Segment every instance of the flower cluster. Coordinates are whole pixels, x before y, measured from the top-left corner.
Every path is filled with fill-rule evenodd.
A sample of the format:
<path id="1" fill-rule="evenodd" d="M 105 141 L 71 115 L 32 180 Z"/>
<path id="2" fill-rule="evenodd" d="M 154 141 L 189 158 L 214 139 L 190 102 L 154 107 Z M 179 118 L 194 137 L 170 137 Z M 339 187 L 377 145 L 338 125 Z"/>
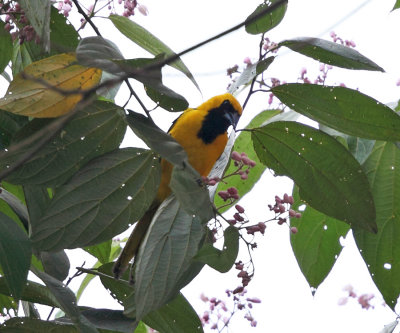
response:
<path id="1" fill-rule="evenodd" d="M 293 197 L 288 195 L 286 192 L 283 197 L 284 198 L 280 198 L 280 197 L 276 195 L 275 198 L 275 203 L 272 207 L 272 205 L 268 205 L 269 209 L 275 213 L 275 219 L 279 225 L 283 225 L 284 224 L 288 225 L 287 220 L 288 217 L 291 218 L 301 218 L 301 213 L 296 211 L 289 207 L 294 203 L 294 201 Z M 298 230 L 295 226 L 291 227 L 290 228 L 291 233 L 295 234 L 299 231 Z M 284 215 L 286 212 L 287 214 L 286 218 Z"/>
<path id="2" fill-rule="evenodd" d="M 229 323 L 233 316 L 239 311 L 245 311 L 244 318 L 247 319 L 252 327 L 256 327 L 257 322 L 251 313 L 254 304 L 258 304 L 262 302 L 257 298 L 245 297 L 246 292 L 243 288 L 240 292 L 230 291 L 232 290 L 226 290 L 227 297 L 232 300 L 232 310 L 229 310 L 225 301 L 218 299 L 214 297 L 210 298 L 201 293 L 200 299 L 208 305 L 208 309 L 200 317 L 203 327 L 209 325 L 212 330 L 218 330 L 218 332 L 222 332 L 225 328 L 227 329 Z"/>
<path id="3" fill-rule="evenodd" d="M 0 15 L 5 15 L 4 21 L 5 23 L 4 29 L 11 34 L 13 40 L 18 40 L 21 45 L 24 41 L 34 41 L 39 44 L 40 38 L 36 33 L 33 27 L 29 22 L 24 11 L 21 7 L 20 4 L 14 1 L 8 1 L 4 0 L 0 2 Z"/>
<path id="4" fill-rule="evenodd" d="M 334 31 L 331 31 L 330 34 L 330 36 L 335 43 L 339 43 L 345 46 L 355 48 L 356 46 L 355 42 L 351 40 L 344 40 L 338 36 L 337 35 Z"/>
<path id="5" fill-rule="evenodd" d="M 371 304 L 371 300 L 375 297 L 373 294 L 369 294 L 365 293 L 358 296 L 354 290 L 353 286 L 349 285 L 348 285 L 343 288 L 343 289 L 346 293 L 347 291 L 347 296 L 340 298 L 338 302 L 339 305 L 343 305 L 347 304 L 348 300 L 352 298 L 357 300 L 357 301 L 361 306 L 362 308 L 367 310 L 371 308 L 372 309 L 374 309 L 374 305 Z"/>

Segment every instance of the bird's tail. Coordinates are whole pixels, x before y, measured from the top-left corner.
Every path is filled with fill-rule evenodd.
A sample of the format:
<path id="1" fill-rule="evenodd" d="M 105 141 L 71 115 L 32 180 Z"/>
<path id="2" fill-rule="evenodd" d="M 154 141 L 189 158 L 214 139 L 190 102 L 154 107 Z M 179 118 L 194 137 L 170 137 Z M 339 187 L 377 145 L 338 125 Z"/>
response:
<path id="1" fill-rule="evenodd" d="M 146 212 L 143 216 L 137 223 L 128 240 L 119 257 L 115 263 L 113 267 L 113 273 L 116 278 L 118 278 L 125 272 L 128 267 L 131 260 L 137 253 L 140 245 L 142 241 L 145 236 L 148 229 L 155 213 L 160 205 L 159 201 L 154 201 Z"/>

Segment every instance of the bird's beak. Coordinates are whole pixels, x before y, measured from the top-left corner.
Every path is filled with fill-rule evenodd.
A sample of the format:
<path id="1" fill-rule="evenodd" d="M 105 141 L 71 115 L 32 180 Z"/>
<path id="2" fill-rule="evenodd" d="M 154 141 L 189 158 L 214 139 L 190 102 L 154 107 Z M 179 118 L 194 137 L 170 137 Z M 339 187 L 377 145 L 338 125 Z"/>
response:
<path id="1" fill-rule="evenodd" d="M 225 118 L 229 121 L 230 125 L 232 125 L 235 131 L 238 122 L 240 118 L 240 117 L 239 113 L 235 112 L 226 112 L 224 115 Z"/>

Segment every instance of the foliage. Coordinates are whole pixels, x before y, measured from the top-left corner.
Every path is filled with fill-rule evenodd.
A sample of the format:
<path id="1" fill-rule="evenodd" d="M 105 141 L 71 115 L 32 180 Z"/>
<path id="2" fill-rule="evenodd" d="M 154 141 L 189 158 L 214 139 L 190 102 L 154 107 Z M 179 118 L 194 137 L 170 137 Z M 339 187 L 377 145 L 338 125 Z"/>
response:
<path id="1" fill-rule="evenodd" d="M 129 18 L 135 8 L 126 9 L 123 17 L 113 13 L 109 17 L 115 28 L 138 46 L 151 53 L 155 58 L 124 59 L 116 44 L 103 38 L 92 19 L 98 13 L 94 7 L 87 15 L 77 1 L 64 1 L 59 8 L 67 17 L 72 4 L 82 17 L 82 26 L 91 25 L 97 35 L 81 39 L 76 29 L 47 1 L 2 1 L 0 9 L 0 69 L 4 77 L 12 77 L 7 93 L 0 101 L 0 283 L 0 309 L 18 311 L 17 302 L 23 302 L 26 318 L 19 314 L 0 325 L 0 331 L 78 332 L 145 332 L 147 325 L 161 332 L 202 332 L 202 323 L 189 303 L 180 292 L 207 265 L 221 273 L 236 267 L 243 284 L 229 293 L 238 299 L 254 274 L 253 262 L 246 267 L 238 258 L 240 240 L 252 251 L 256 242 L 245 237 L 265 232 L 265 224 L 273 221 L 290 226 L 292 250 L 309 285 L 316 289 L 329 273 L 341 251 L 339 240 L 351 229 L 372 277 L 389 307 L 394 310 L 400 290 L 399 205 L 400 159 L 399 148 L 400 118 L 395 111 L 361 92 L 347 88 L 304 83 L 274 84 L 268 87 L 263 77 L 276 57 L 271 55 L 281 46 L 326 64 L 353 70 L 383 71 L 379 65 L 347 46 L 313 37 L 293 38 L 273 45 L 265 44 L 267 32 L 280 24 L 286 12 L 287 1 L 273 0 L 260 4 L 242 23 L 249 34 L 261 36 L 259 59 L 242 70 L 229 87 L 231 93 L 248 92 L 243 108 L 256 91 L 255 82 L 260 84 L 262 93 L 277 97 L 281 103 L 279 109 L 265 110 L 269 105 L 259 105 L 261 111 L 240 134 L 235 143 L 231 142 L 208 178 L 202 179 L 190 166 L 183 148 L 154 124 L 148 108 L 129 83 L 134 80 L 143 86 L 148 97 L 167 112 L 184 110 L 189 105 L 185 98 L 163 84 L 161 69 L 168 64 L 185 75 L 197 89 L 201 89 L 180 56 L 199 47 L 202 43 L 180 54 L 176 53 L 158 38 Z M 112 278 L 111 267 L 121 248 L 113 239 L 140 218 L 151 204 L 160 181 L 159 156 L 174 164 L 171 183 L 172 195 L 162 203 L 143 242 L 131 271 L 118 280 Z M 274 217 L 252 225 L 238 202 L 242 196 L 250 192 L 266 169 L 291 178 L 295 184 L 292 195 L 277 198 L 270 210 Z M 123 307 L 123 311 L 79 307 L 77 301 L 94 275 L 99 275 L 104 286 Z M 76 274 L 87 274 L 76 296 L 64 281 L 68 275 L 69 261 L 64 249 L 82 248 L 99 260 L 92 269 L 80 268 Z M 123 83 L 144 110 L 139 114 L 114 103 L 115 93 Z M 44 322 L 33 310 L 36 303 L 62 310 L 65 316 Z M 128 127 L 150 148 L 119 147 Z M 317 122 L 317 129 L 298 122 L 298 113 Z M 220 214 L 235 204 L 234 219 L 227 219 Z M 214 241 L 221 233 L 225 241 L 221 250 L 216 247 Z M 28 272 L 35 274 L 44 285 L 28 280 Z M 245 315 L 254 327 L 255 322 L 251 315 Z"/>

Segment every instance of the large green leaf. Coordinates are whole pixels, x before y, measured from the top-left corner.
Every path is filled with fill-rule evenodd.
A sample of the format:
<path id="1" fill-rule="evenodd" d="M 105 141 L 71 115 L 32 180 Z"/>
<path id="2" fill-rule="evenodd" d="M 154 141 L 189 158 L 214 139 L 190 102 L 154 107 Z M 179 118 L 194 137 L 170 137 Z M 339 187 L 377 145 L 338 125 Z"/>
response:
<path id="1" fill-rule="evenodd" d="M 13 51 L 13 42 L 12 44 L 11 34 L 4 29 L 5 23 L 2 21 L 0 21 L 0 51 L 1 49 L 0 56 L 0 73 L 2 73 L 3 72 L 5 68 L 11 60 Z"/>
<path id="2" fill-rule="evenodd" d="M 282 20 L 285 15 L 287 7 L 287 1 L 275 0 L 270 0 L 267 2 L 265 2 L 259 5 L 253 13 L 246 19 L 246 23 L 245 28 L 247 33 L 252 34 L 257 34 L 264 33 L 272 29 L 278 25 Z M 272 6 L 277 7 L 272 10 L 267 9 Z M 261 16 L 255 19 L 256 15 L 260 15 Z"/>
<path id="3" fill-rule="evenodd" d="M 185 297 L 180 293 L 176 298 L 158 310 L 148 314 L 143 320 L 146 324 L 159 332 L 166 333 L 193 333 L 197 332 L 202 333 L 203 331 L 202 325 L 198 316 L 195 311 Z"/>
<path id="4" fill-rule="evenodd" d="M 27 276 L 30 265 L 32 253 L 31 243 L 27 235 L 12 219 L 0 212 L 0 264 L 12 295 L 16 299 L 20 299 L 26 284 Z"/>
<path id="5" fill-rule="evenodd" d="M 377 142 L 371 154 L 363 165 L 364 170 L 367 175 L 370 182 L 375 203 L 377 217 L 378 233 L 373 235 L 364 231 L 359 228 L 353 228 L 354 237 L 374 281 L 389 307 L 393 310 L 400 292 L 400 244 L 398 240 L 400 236 L 400 151 L 393 143 L 387 142 Z"/>
<path id="6" fill-rule="evenodd" d="M 124 148 L 104 155 L 91 161 L 70 179 L 71 180 L 57 191 L 49 207 L 38 224 L 33 224 L 31 237 L 38 249 L 49 251 L 56 251 L 66 248 L 72 248 L 81 247 L 103 242 L 125 230 L 129 224 L 134 222 L 141 217 L 153 200 L 160 178 L 160 170 L 159 163 L 154 154 L 147 150 L 132 148 Z"/>
<path id="7" fill-rule="evenodd" d="M 46 333 L 79 333 L 78 328 L 69 324 L 59 323 L 61 322 L 48 321 L 26 317 L 15 317 L 8 320 L 0 327 L 0 331 L 6 333 L 35 333 L 39 332 Z"/>
<path id="8" fill-rule="evenodd" d="M 279 43 L 280 46 L 285 46 L 294 51 L 302 54 L 324 63 L 344 68 L 351 69 L 379 71 L 384 71 L 382 68 L 352 48 L 336 43 L 317 38 L 307 37 L 300 37 L 294 39 L 286 40 Z"/>
<path id="9" fill-rule="evenodd" d="M 110 19 L 118 30 L 128 38 L 141 47 L 152 54 L 156 56 L 160 54 L 165 54 L 167 57 L 175 55 L 175 54 L 170 48 L 144 28 L 126 17 L 115 15 L 110 15 Z M 189 70 L 179 57 L 169 65 L 180 71 L 188 77 L 199 90 L 199 87 L 193 76 Z"/>
<path id="10" fill-rule="evenodd" d="M 147 314 L 159 308 L 173 299 L 184 285 L 181 280 L 190 267 L 193 258 L 198 251 L 203 237 L 203 228 L 198 218 L 187 214 L 180 206 L 176 198 L 172 195 L 163 202 L 153 218 L 152 222 L 146 236 L 143 240 L 136 259 L 135 280 L 135 291 L 136 311 L 137 319 L 141 319 Z"/>
<path id="11" fill-rule="evenodd" d="M 247 131 L 241 131 L 234 143 L 233 151 L 241 152 L 245 152 L 250 159 L 256 162 L 256 166 L 251 169 L 246 180 L 241 179 L 240 176 L 234 176 L 227 179 L 228 185 L 222 182 L 218 183 L 216 192 L 227 189 L 229 187 L 236 187 L 241 197 L 248 193 L 259 179 L 267 167 L 260 162 L 255 151 L 254 150 L 251 139 L 251 132 Z M 246 127 L 247 130 L 261 126 L 266 121 L 281 113 L 281 110 L 264 110 L 251 120 L 251 122 Z M 214 196 L 214 203 L 217 207 L 222 207 L 225 203 L 220 196 Z M 237 170 L 237 167 L 231 162 L 224 174 L 230 174 Z M 221 213 L 229 209 L 230 207 L 226 206 L 219 210 Z"/>
<path id="12" fill-rule="evenodd" d="M 298 112 L 325 125 L 344 133 L 359 137 L 379 140 L 396 141 L 400 141 L 400 117 L 389 107 L 358 91 L 343 87 L 334 87 L 309 84 L 302 84 L 294 83 L 292 84 L 286 84 L 274 87 L 271 90 L 282 102 Z"/>
<path id="13" fill-rule="evenodd" d="M 195 259 L 208 265 L 213 268 L 222 273 L 228 272 L 236 261 L 239 249 L 239 233 L 238 229 L 230 225 L 224 232 L 224 241 L 223 250 L 220 250 L 214 247 L 213 244 L 209 243 L 204 244 L 202 248 L 198 252 L 195 257 Z"/>
<path id="14" fill-rule="evenodd" d="M 53 307 L 59 307 L 58 301 L 50 291 L 46 287 L 41 284 L 31 281 L 27 281 L 21 296 L 21 300 L 30 302 L 37 303 Z M 0 277 L 0 294 L 11 296 L 11 292 L 9 287 L 7 286 L 7 282 L 4 277 Z"/>
<path id="15" fill-rule="evenodd" d="M 125 134 L 126 128 L 126 124 L 124 120 L 123 110 L 112 103 L 103 101 L 97 101 L 78 113 L 64 128 L 55 138 L 41 149 L 27 162 L 10 175 L 7 179 L 13 183 L 22 184 L 51 185 L 53 186 L 62 184 L 70 177 L 81 167 L 91 159 L 117 148 L 120 144 Z M 40 130 L 49 123 L 49 119 L 35 119 L 22 129 L 18 139 L 24 138 Z M 0 161 L 0 169 L 5 167 L 17 159 L 27 151 L 31 147 L 28 147 L 23 150 L 12 153 L 5 153 Z"/>
<path id="16" fill-rule="evenodd" d="M 287 175 L 300 187 L 300 197 L 307 202 L 310 206 L 327 215 L 346 222 L 353 226 L 376 232 L 375 213 L 374 203 L 368 181 L 360 165 L 342 144 L 323 132 L 302 124 L 293 122 L 274 122 L 253 131 L 252 138 L 255 150 L 261 162 L 275 171 L 277 175 Z"/>
<path id="17" fill-rule="evenodd" d="M 307 203 L 301 201 L 299 194 L 298 187 L 294 185 L 293 193 L 294 203 L 291 208 L 298 210 L 302 205 L 301 218 L 294 218 L 290 219 L 290 225 L 296 227 L 299 231 L 295 234 L 291 234 L 291 245 L 300 268 L 310 287 L 317 288 L 329 273 L 336 261 L 342 249 L 340 242 L 340 238 L 345 236 L 350 228 L 349 226 L 341 221 L 331 218 L 307 205 Z"/>

